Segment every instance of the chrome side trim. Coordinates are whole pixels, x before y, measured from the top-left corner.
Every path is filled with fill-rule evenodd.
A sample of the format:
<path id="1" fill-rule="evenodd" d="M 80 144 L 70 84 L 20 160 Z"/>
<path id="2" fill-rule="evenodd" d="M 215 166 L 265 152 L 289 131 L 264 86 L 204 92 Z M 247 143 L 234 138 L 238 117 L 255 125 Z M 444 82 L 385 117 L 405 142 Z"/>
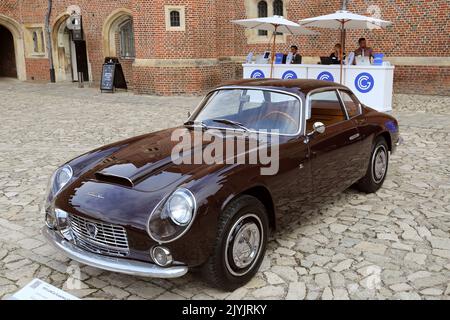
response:
<path id="1" fill-rule="evenodd" d="M 46 240 L 56 248 L 70 258 L 84 264 L 97 268 L 115 272 L 144 277 L 167 278 L 174 278 L 184 276 L 188 271 L 187 266 L 174 266 L 166 268 L 160 267 L 155 264 L 119 258 L 104 256 L 85 251 L 73 245 L 56 232 L 49 229 L 45 226 L 41 231 Z"/>
<path id="2" fill-rule="evenodd" d="M 347 120 L 351 119 L 350 118 L 347 108 L 341 94 L 340 90 L 336 90 L 336 91 L 338 98 L 339 101 L 341 105 L 341 108 L 344 112 Z"/>

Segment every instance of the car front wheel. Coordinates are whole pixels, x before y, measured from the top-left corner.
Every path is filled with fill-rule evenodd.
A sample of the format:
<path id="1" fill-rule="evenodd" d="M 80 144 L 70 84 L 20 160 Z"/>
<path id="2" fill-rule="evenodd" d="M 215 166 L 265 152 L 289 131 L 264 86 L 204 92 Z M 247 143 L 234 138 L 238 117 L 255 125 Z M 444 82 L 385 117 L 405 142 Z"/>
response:
<path id="1" fill-rule="evenodd" d="M 389 150 L 386 141 L 383 137 L 379 137 L 376 141 L 373 148 L 368 168 L 366 174 L 356 185 L 357 189 L 364 192 L 369 193 L 373 193 L 379 190 L 383 184 L 386 177 L 389 165 Z"/>
<path id="2" fill-rule="evenodd" d="M 268 236 L 268 219 L 267 212 L 263 204 L 256 198 L 248 195 L 244 195 L 235 199 L 227 206 L 219 219 L 218 231 L 214 246 L 213 253 L 203 267 L 203 272 L 205 279 L 211 284 L 221 289 L 232 291 L 248 282 L 256 273 L 264 257 Z"/>

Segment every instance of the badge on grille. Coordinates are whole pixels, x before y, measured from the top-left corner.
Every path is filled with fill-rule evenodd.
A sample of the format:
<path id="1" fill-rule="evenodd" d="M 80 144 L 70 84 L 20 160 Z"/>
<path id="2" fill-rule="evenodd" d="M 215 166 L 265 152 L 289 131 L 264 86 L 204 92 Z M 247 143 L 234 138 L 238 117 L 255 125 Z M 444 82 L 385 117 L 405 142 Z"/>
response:
<path id="1" fill-rule="evenodd" d="M 88 222 L 87 224 L 86 222 L 86 227 L 87 231 L 92 238 L 96 238 L 96 237 L 98 233 L 98 229 L 96 225 L 94 223 Z"/>

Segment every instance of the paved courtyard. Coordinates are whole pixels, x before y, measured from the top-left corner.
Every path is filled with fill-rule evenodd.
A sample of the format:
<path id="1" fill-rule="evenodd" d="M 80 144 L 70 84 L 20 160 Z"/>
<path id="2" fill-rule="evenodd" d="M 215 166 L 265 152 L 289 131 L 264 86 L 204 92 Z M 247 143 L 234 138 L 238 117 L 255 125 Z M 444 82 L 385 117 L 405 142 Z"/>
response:
<path id="1" fill-rule="evenodd" d="M 395 95 L 395 113 L 399 118 L 405 143 L 391 159 L 391 166 L 385 185 L 377 194 L 365 195 L 350 189 L 336 198 L 294 209 L 298 214 L 298 218 L 289 217 L 270 241 L 265 259 L 257 276 L 244 287 L 229 293 L 210 288 L 193 274 L 172 280 L 149 279 L 111 273 L 75 263 L 58 253 L 44 241 L 39 231 L 44 222 L 40 210 L 48 178 L 57 166 L 78 155 L 103 144 L 181 123 L 201 99 L 197 97 L 163 97 L 135 96 L 130 93 L 101 94 L 95 89 L 79 89 L 74 85 L 21 83 L 13 80 L 0 80 L 0 299 L 7 297 L 35 278 L 39 278 L 82 298 L 95 299 L 424 299 L 450 299 L 450 97 Z"/>

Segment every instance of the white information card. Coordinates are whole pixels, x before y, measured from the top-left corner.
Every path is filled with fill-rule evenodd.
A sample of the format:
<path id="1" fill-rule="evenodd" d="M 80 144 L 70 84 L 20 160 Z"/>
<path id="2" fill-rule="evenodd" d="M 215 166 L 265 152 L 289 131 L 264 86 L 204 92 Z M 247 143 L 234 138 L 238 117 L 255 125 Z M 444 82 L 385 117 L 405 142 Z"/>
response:
<path id="1" fill-rule="evenodd" d="M 9 298 L 11 300 L 80 300 L 80 299 L 57 288 L 41 280 L 37 279 L 33 279 L 32 281 Z"/>

